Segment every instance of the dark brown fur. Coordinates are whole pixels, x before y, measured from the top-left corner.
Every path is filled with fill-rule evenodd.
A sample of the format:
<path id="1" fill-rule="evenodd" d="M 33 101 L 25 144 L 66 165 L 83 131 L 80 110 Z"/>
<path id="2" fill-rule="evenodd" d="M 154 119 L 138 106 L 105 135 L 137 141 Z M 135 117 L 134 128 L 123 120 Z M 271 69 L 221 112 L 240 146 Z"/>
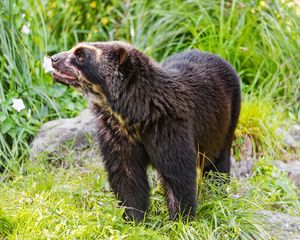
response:
<path id="1" fill-rule="evenodd" d="M 73 78 L 66 80 L 63 74 L 54 74 L 54 79 L 65 84 L 78 88 L 86 95 L 90 102 L 91 108 L 97 117 L 99 129 L 98 136 L 100 147 L 112 190 L 116 194 L 122 205 L 126 206 L 126 216 L 139 221 L 143 219 L 148 206 L 149 196 L 149 187 L 146 171 L 149 163 L 157 169 L 166 192 L 170 215 L 170 219 L 175 219 L 179 213 L 185 217 L 189 215 L 194 216 L 197 204 L 196 195 L 196 170 L 198 149 L 205 158 L 205 172 L 212 170 L 226 173 L 230 172 L 230 149 L 240 110 L 240 85 L 238 76 L 231 66 L 227 62 L 216 56 L 194 50 L 174 55 L 166 60 L 160 65 L 155 62 L 130 45 L 120 42 L 109 42 L 107 43 L 81 43 L 68 52 L 61 53 L 52 57 L 53 67 Z"/>

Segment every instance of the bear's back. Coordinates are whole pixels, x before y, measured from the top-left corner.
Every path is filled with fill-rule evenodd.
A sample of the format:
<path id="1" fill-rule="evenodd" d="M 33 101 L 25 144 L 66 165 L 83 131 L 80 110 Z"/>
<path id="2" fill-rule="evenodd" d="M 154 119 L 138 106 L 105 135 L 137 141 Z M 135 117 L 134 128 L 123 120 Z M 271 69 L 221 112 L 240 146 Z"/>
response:
<path id="1" fill-rule="evenodd" d="M 171 69 L 179 67 L 176 65 L 180 63 L 183 64 L 204 62 L 202 61 L 210 54 L 193 49 L 194 50 L 191 50 L 175 54 L 169 57 L 163 61 L 162 66 L 164 68 Z"/>
<path id="2" fill-rule="evenodd" d="M 236 75 L 235 71 L 233 69 L 229 63 L 216 55 L 194 49 L 187 51 L 181 53 L 175 54 L 164 60 L 161 65 L 165 69 L 171 71 L 179 72 L 184 73 L 193 71 L 193 72 L 209 74 L 213 72 L 220 74 L 227 74 L 225 73 Z"/>
<path id="3" fill-rule="evenodd" d="M 191 85 L 195 92 L 202 91 L 209 92 L 210 90 L 218 92 L 217 87 L 227 92 L 229 98 L 234 98 L 236 94 L 237 96 L 235 97 L 240 98 L 240 81 L 238 76 L 236 72 L 230 64 L 219 56 L 205 52 L 201 52 L 195 49 L 193 50 L 187 51 L 177 54 L 172 55 L 161 63 L 162 68 L 166 70 L 174 76 L 175 80 L 183 82 L 184 85 Z"/>
<path id="4" fill-rule="evenodd" d="M 240 109 L 240 86 L 239 79 L 235 71 L 229 63 L 216 55 L 196 50 L 192 50 L 177 54 L 166 59 L 161 65 L 162 67 L 173 75 L 175 79 L 183 84 L 188 93 L 187 96 L 192 99 L 193 104 L 189 105 L 187 111 L 194 111 L 193 119 L 195 124 L 194 129 L 195 137 L 197 142 L 201 142 L 202 147 L 212 153 L 220 152 L 220 148 L 226 141 L 227 132 L 233 132 L 236 126 L 238 116 Z"/>

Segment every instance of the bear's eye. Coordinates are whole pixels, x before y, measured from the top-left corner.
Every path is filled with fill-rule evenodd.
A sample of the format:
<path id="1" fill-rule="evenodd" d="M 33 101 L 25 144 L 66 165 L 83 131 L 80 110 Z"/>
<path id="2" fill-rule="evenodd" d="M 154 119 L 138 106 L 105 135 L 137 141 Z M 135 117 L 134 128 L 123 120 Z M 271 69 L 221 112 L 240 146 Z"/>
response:
<path id="1" fill-rule="evenodd" d="M 84 62 L 86 58 L 84 53 L 81 51 L 80 51 L 76 52 L 75 56 L 76 54 L 76 59 L 81 62 Z"/>

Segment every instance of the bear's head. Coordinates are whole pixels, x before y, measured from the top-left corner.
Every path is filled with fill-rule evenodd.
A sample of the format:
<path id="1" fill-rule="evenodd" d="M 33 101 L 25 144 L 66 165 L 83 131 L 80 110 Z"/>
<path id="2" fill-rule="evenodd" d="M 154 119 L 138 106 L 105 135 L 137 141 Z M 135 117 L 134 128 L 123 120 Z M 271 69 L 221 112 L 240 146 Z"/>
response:
<path id="1" fill-rule="evenodd" d="M 104 99 L 115 99 L 126 84 L 123 79 L 122 71 L 120 71 L 120 67 L 126 63 L 129 58 L 130 53 L 135 50 L 131 45 L 121 42 L 96 42 L 92 43 L 79 43 L 70 50 L 56 54 L 51 57 L 52 63 L 54 70 L 52 74 L 54 80 L 60 83 L 77 88 L 89 99 L 96 101 L 100 101 Z"/>

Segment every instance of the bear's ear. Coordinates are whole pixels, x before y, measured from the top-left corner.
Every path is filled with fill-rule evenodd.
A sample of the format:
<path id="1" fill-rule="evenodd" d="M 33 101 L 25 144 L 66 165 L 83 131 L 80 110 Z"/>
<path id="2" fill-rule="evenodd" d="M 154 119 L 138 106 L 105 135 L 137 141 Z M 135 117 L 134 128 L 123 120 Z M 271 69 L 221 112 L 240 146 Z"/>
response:
<path id="1" fill-rule="evenodd" d="M 122 47 L 120 47 L 118 51 L 119 59 L 119 65 L 121 65 L 125 62 L 127 58 L 127 54 L 128 54 L 126 49 Z"/>

